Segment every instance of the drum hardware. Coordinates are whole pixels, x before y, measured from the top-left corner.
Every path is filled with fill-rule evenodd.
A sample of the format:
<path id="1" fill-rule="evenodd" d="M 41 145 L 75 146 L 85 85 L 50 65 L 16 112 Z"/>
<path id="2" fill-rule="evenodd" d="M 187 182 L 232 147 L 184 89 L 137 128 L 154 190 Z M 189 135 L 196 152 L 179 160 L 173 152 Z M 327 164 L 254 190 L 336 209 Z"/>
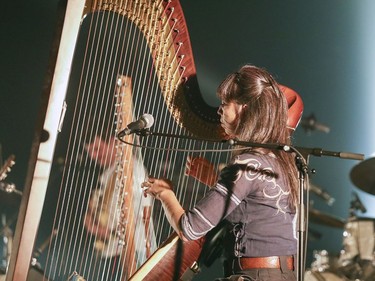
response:
<path id="1" fill-rule="evenodd" d="M 340 276 L 332 272 L 317 272 L 309 270 L 305 272 L 304 280 L 307 281 L 349 281 L 348 279 L 343 276 Z M 355 281 L 359 281 L 361 280 L 357 280 Z"/>
<path id="2" fill-rule="evenodd" d="M 6 178 L 8 173 L 11 171 L 11 167 L 15 164 L 15 157 L 12 153 L 4 163 L 0 169 L 0 181 L 2 181 Z"/>
<path id="3" fill-rule="evenodd" d="M 44 276 L 44 271 L 37 260 L 38 259 L 32 258 L 31 263 L 27 277 L 27 281 L 53 281 Z"/>
<path id="4" fill-rule="evenodd" d="M 10 184 L 3 181 L 1 182 L 0 183 L 0 204 L 1 210 L 5 212 L 9 210 L 9 208 L 17 207 L 20 205 L 22 192 L 16 189 L 16 188 L 14 184 Z"/>
<path id="5" fill-rule="evenodd" d="M 320 240 L 322 238 L 322 234 L 319 232 L 315 230 L 310 227 L 308 229 L 308 239 L 312 241 Z"/>
<path id="6" fill-rule="evenodd" d="M 360 163 L 353 167 L 350 173 L 350 178 L 353 184 L 360 189 L 370 194 L 375 195 L 375 158 L 370 158 L 360 162 Z"/>
<path id="7" fill-rule="evenodd" d="M 341 263 L 339 259 L 339 267 L 337 271 L 338 272 L 350 280 L 367 281 L 371 281 L 375 280 L 375 267 L 373 261 L 367 260 L 361 260 L 359 256 L 354 257 L 356 258 L 342 262 Z"/>
<path id="8" fill-rule="evenodd" d="M 52 279 L 50 279 L 44 275 L 44 270 L 42 270 L 39 264 L 34 264 L 34 258 L 32 258 L 31 263 L 31 265 L 28 271 L 27 278 L 26 280 L 29 281 L 52 281 Z"/>
<path id="9" fill-rule="evenodd" d="M 6 274 L 8 270 L 9 262 L 11 253 L 12 245 L 13 232 L 10 227 L 11 223 L 7 222 L 6 215 L 2 213 L 1 220 L 2 226 L 0 230 L 0 274 Z"/>
<path id="10" fill-rule="evenodd" d="M 326 191 L 320 187 L 314 184 L 310 181 L 309 184 L 309 190 L 318 196 L 322 199 L 330 206 L 332 206 L 335 201 L 335 198 L 334 198 Z"/>
<path id="11" fill-rule="evenodd" d="M 54 229 L 52 232 L 34 252 L 34 258 L 38 258 L 43 252 L 51 242 L 53 238 L 57 235 L 58 231 L 57 229 Z"/>
<path id="12" fill-rule="evenodd" d="M 51 280 L 49 279 L 45 276 L 44 275 L 44 271 L 41 266 L 37 258 L 36 257 L 32 257 L 29 270 L 27 277 L 27 281 L 47 281 Z"/>
<path id="13" fill-rule="evenodd" d="M 332 267 L 332 262 L 330 262 L 330 258 L 327 250 L 315 250 L 314 249 L 313 254 L 315 260 L 311 265 L 311 269 L 315 271 L 322 272 L 327 270 Z"/>
<path id="14" fill-rule="evenodd" d="M 0 190 L 5 191 L 7 193 L 14 193 L 18 195 L 22 196 L 22 191 L 18 190 L 15 185 L 15 184 L 12 183 L 0 182 Z"/>
<path id="15" fill-rule="evenodd" d="M 330 128 L 326 125 L 319 122 L 317 122 L 317 120 L 313 112 L 310 116 L 301 119 L 301 125 L 305 130 L 307 133 L 311 133 L 311 131 L 320 131 L 325 133 L 329 133 L 330 132 Z"/>
<path id="16" fill-rule="evenodd" d="M 313 253 L 315 259 L 311 265 L 311 268 L 304 273 L 305 281 L 347 281 L 346 277 L 341 274 L 338 269 L 338 262 L 337 264 L 338 257 L 331 255 L 328 251 L 324 250 L 314 250 Z"/>
<path id="17" fill-rule="evenodd" d="M 31 265 L 31 269 L 35 269 L 34 270 L 33 272 L 29 272 L 28 280 L 32 281 L 36 280 L 34 276 L 34 280 L 29 276 L 33 275 L 42 276 L 43 278 L 44 272 L 44 271 L 39 261 L 39 257 L 51 242 L 53 238 L 57 235 L 58 231 L 57 229 L 54 229 L 52 233 L 43 242 L 36 250 L 34 250 L 30 265 Z"/>
<path id="18" fill-rule="evenodd" d="M 0 196 L 0 206 L 5 207 L 12 207 L 16 205 L 19 205 L 22 194 L 22 192 L 21 191 L 17 189 L 15 184 L 6 182 L 4 181 L 8 175 L 8 174 L 11 170 L 11 168 L 15 163 L 15 156 L 11 154 L 5 162 L 0 169 L 0 191 L 7 193 L 4 197 L 1 193 Z"/>
<path id="19" fill-rule="evenodd" d="M 334 216 L 332 215 L 326 214 L 319 211 L 310 207 L 309 210 L 309 219 L 310 221 L 315 223 L 320 224 L 327 226 L 339 228 L 344 228 L 345 224 L 345 220 L 342 219 Z"/>
<path id="20" fill-rule="evenodd" d="M 357 193 L 355 192 L 353 192 L 352 195 L 353 198 L 350 203 L 350 212 L 349 212 L 351 217 L 355 217 L 355 211 L 360 211 L 363 213 L 367 212 L 367 210 L 366 208 L 360 199 Z"/>

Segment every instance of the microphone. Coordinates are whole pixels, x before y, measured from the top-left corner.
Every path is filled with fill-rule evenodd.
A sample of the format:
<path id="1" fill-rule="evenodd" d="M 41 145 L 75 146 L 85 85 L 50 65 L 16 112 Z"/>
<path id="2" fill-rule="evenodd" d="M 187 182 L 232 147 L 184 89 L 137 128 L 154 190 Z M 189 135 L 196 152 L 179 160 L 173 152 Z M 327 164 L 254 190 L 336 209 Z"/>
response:
<path id="1" fill-rule="evenodd" d="M 128 124 L 127 127 L 118 133 L 118 137 L 120 138 L 126 135 L 130 135 L 131 134 L 145 129 L 149 129 L 153 124 L 154 123 L 154 119 L 152 115 L 151 114 L 145 113 L 137 120 Z"/>
<path id="2" fill-rule="evenodd" d="M 353 196 L 354 198 L 352 202 L 351 201 L 352 207 L 353 207 L 357 210 L 359 210 L 363 213 L 367 212 L 367 209 L 366 208 L 361 201 L 356 192 L 353 192 Z"/>
<path id="3" fill-rule="evenodd" d="M 318 186 L 317 186 L 310 182 L 309 187 L 310 191 L 314 192 L 316 195 L 325 200 L 328 205 L 330 206 L 335 202 L 335 198 L 334 198 L 327 192 L 323 189 Z"/>
<path id="4" fill-rule="evenodd" d="M 329 133 L 330 132 L 330 128 L 327 126 L 321 123 L 317 122 L 317 121 L 314 114 L 311 114 L 310 116 L 306 118 L 302 118 L 301 122 L 301 126 L 307 131 L 320 131 L 325 133 Z"/>

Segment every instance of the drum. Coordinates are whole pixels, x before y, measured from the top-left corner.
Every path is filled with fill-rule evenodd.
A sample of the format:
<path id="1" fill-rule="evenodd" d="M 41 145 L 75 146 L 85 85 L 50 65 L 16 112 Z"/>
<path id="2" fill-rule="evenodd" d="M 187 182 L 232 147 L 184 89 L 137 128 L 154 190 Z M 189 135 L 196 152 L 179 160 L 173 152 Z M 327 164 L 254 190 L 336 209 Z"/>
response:
<path id="1" fill-rule="evenodd" d="M 375 236 L 374 219 L 368 218 L 350 218 L 346 224 L 343 234 L 343 249 L 341 250 L 338 262 L 339 271 L 351 280 L 359 279 L 362 280 L 375 280 L 375 267 L 373 266 L 374 258 Z"/>
<path id="2" fill-rule="evenodd" d="M 345 263 L 345 261 L 352 260 L 357 257 L 361 260 L 374 260 L 374 253 L 375 239 L 374 223 L 374 219 L 366 218 L 354 218 L 356 219 L 351 219 L 346 223 L 345 228 L 343 235 L 343 249 L 340 256 L 340 262 Z"/>

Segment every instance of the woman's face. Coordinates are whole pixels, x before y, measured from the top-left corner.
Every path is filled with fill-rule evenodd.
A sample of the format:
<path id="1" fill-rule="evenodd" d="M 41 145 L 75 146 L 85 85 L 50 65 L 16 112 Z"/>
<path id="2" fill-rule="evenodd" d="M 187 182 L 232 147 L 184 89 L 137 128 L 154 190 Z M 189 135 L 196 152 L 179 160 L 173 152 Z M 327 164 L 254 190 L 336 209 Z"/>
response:
<path id="1" fill-rule="evenodd" d="M 221 125 L 222 127 L 229 136 L 235 136 L 235 130 L 237 127 L 238 123 L 240 119 L 240 115 L 243 109 L 247 105 L 241 105 L 237 103 L 233 102 L 222 102 L 218 110 L 218 114 L 220 115 L 220 119 Z"/>

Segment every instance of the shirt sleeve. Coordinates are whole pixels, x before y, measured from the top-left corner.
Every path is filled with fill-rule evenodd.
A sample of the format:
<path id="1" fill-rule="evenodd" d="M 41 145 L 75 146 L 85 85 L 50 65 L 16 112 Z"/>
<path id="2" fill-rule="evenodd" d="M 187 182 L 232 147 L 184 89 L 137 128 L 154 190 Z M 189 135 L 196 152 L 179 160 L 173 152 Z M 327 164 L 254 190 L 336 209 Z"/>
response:
<path id="1" fill-rule="evenodd" d="M 240 164 L 235 163 L 223 169 L 216 185 L 210 189 L 204 198 L 197 203 L 195 207 L 185 212 L 181 219 L 181 228 L 185 237 L 190 240 L 196 240 L 203 236 L 214 227 L 237 207 L 248 194 L 251 190 L 251 186 L 244 176 L 242 172 L 245 168 Z"/>

